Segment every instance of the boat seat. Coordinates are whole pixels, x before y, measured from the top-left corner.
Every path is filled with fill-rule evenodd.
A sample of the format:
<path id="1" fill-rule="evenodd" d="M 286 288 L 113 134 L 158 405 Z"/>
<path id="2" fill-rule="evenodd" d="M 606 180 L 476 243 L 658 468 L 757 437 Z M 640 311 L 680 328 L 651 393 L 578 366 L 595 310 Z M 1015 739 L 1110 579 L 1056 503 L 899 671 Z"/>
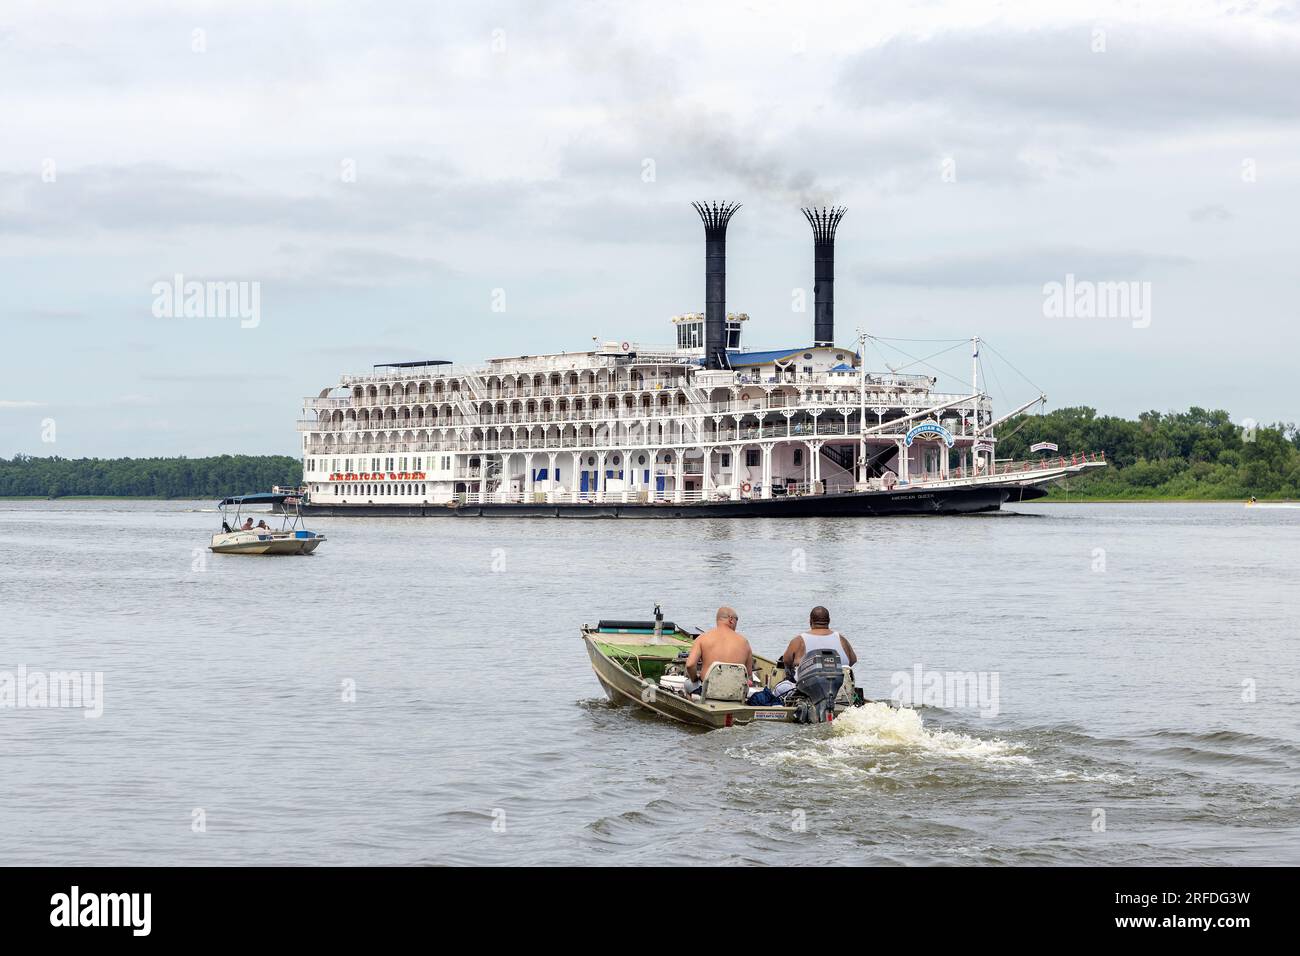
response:
<path id="1" fill-rule="evenodd" d="M 744 703 L 747 697 L 748 673 L 745 665 L 732 663 L 714 662 L 710 667 L 704 678 L 701 691 L 701 697 L 706 700 Z"/>

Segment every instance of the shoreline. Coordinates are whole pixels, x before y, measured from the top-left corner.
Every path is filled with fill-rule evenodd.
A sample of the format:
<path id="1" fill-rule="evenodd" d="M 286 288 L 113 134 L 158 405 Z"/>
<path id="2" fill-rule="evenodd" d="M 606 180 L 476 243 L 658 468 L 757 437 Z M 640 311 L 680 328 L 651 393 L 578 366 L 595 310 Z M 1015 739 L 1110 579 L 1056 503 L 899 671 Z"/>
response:
<path id="1" fill-rule="evenodd" d="M 140 501 L 189 501 L 215 499 L 220 496 L 200 496 L 194 497 L 188 496 L 172 497 L 150 496 L 115 495 L 96 495 L 60 496 L 52 498 L 49 496 L 36 495 L 32 496 L 0 496 L 0 502 L 7 501 L 93 501 L 98 500 L 121 501 L 133 500 Z"/>
<path id="2" fill-rule="evenodd" d="M 1245 505 L 1245 498 L 1195 498 L 1163 496 L 1121 498 L 1080 496 L 1080 497 L 1049 496 L 1028 502 L 1010 502 L 1006 504 L 1090 504 L 1121 503 L 1125 504 L 1146 503 L 1234 503 Z M 200 496 L 181 496 L 175 497 L 120 495 L 72 495 L 54 497 L 34 495 L 30 496 L 0 496 L 0 502 L 18 501 L 201 501 L 221 497 L 212 495 Z M 1297 503 L 1297 499 L 1285 498 L 1262 498 L 1257 498 L 1258 503 Z"/>
<path id="3" fill-rule="evenodd" d="M 1070 498 L 1049 496 L 1024 504 L 1089 504 L 1122 503 L 1128 504 L 1141 503 L 1233 503 L 1245 505 L 1247 499 L 1237 498 L 1196 498 L 1174 497 L 1138 497 L 1130 498 L 1086 497 Z M 1257 498 L 1257 503 L 1295 503 L 1296 499 L 1284 498 Z"/>

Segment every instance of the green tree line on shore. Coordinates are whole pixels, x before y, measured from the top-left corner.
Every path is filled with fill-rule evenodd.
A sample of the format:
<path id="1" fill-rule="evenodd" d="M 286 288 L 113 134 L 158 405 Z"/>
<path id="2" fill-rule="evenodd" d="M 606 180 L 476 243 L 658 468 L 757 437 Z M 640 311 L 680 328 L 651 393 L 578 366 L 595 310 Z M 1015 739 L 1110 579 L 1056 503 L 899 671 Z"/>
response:
<path id="1" fill-rule="evenodd" d="M 38 458 L 19 454 L 9 461 L 0 457 L 0 497 L 33 497 L 96 496 L 171 498 L 217 498 L 238 494 L 270 490 L 273 485 L 298 486 L 302 477 L 302 465 L 299 460 L 286 456 L 226 455 L 202 458 L 170 458 L 70 459 L 58 457 Z"/>
<path id="2" fill-rule="evenodd" d="M 1193 407 L 1185 412 L 1144 412 L 1135 420 L 1098 415 L 1092 407 L 1073 407 L 1011 420 L 999 430 L 998 458 L 1031 459 L 1030 446 L 1041 441 L 1055 442 L 1063 456 L 1104 452 L 1109 466 L 1070 478 L 1067 486 L 1056 485 L 1051 495 L 1056 498 L 1168 498 L 1201 499 L 1300 498 L 1300 436 L 1294 423 L 1249 427 L 1233 423 L 1227 411 Z"/>

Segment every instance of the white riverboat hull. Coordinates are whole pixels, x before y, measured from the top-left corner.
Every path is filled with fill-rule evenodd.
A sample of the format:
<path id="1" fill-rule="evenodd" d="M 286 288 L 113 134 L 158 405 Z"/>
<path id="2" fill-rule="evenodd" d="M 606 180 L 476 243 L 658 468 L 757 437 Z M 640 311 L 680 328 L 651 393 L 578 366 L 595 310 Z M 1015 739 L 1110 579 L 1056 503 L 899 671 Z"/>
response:
<path id="1" fill-rule="evenodd" d="M 317 517 L 540 517 L 581 518 L 894 517 L 910 515 L 954 515 L 998 511 L 1002 506 L 1044 498 L 1049 484 L 1094 468 L 1105 467 L 1104 461 L 1063 461 L 1059 464 L 1040 462 L 1021 470 L 883 490 L 808 495 L 681 501 L 637 500 L 628 496 L 595 496 L 551 495 L 529 500 L 516 497 L 464 495 L 450 502 L 409 504 L 363 503 L 320 503 L 310 499 L 301 505 L 302 515 Z"/>

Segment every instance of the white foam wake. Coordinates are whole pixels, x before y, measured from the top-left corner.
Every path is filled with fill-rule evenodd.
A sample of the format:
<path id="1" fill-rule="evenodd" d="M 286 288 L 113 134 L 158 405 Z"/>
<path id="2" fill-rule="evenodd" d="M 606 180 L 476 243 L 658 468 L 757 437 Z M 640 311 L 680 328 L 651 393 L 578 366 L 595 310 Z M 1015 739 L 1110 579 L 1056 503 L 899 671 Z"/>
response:
<path id="1" fill-rule="evenodd" d="M 894 708 L 882 703 L 869 703 L 861 707 L 852 708 L 839 715 L 831 726 L 831 747 L 842 750 L 892 749 L 918 751 L 932 756 L 1026 763 L 1033 762 L 1013 745 L 999 739 L 984 739 L 953 731 L 925 729 L 919 711 L 907 708 Z"/>
<path id="2" fill-rule="evenodd" d="M 796 768 L 801 766 L 833 771 L 878 773 L 885 769 L 882 759 L 890 765 L 916 757 L 998 764 L 1030 765 L 1033 761 L 1017 746 L 998 739 L 984 739 L 953 731 L 925 728 L 918 711 L 906 708 L 894 708 L 882 703 L 870 703 L 842 712 L 829 727 L 817 729 L 806 741 L 807 747 L 761 753 L 746 746 L 742 755 L 766 766 L 779 765 Z M 874 767 L 862 768 L 863 757 L 877 759 Z"/>

